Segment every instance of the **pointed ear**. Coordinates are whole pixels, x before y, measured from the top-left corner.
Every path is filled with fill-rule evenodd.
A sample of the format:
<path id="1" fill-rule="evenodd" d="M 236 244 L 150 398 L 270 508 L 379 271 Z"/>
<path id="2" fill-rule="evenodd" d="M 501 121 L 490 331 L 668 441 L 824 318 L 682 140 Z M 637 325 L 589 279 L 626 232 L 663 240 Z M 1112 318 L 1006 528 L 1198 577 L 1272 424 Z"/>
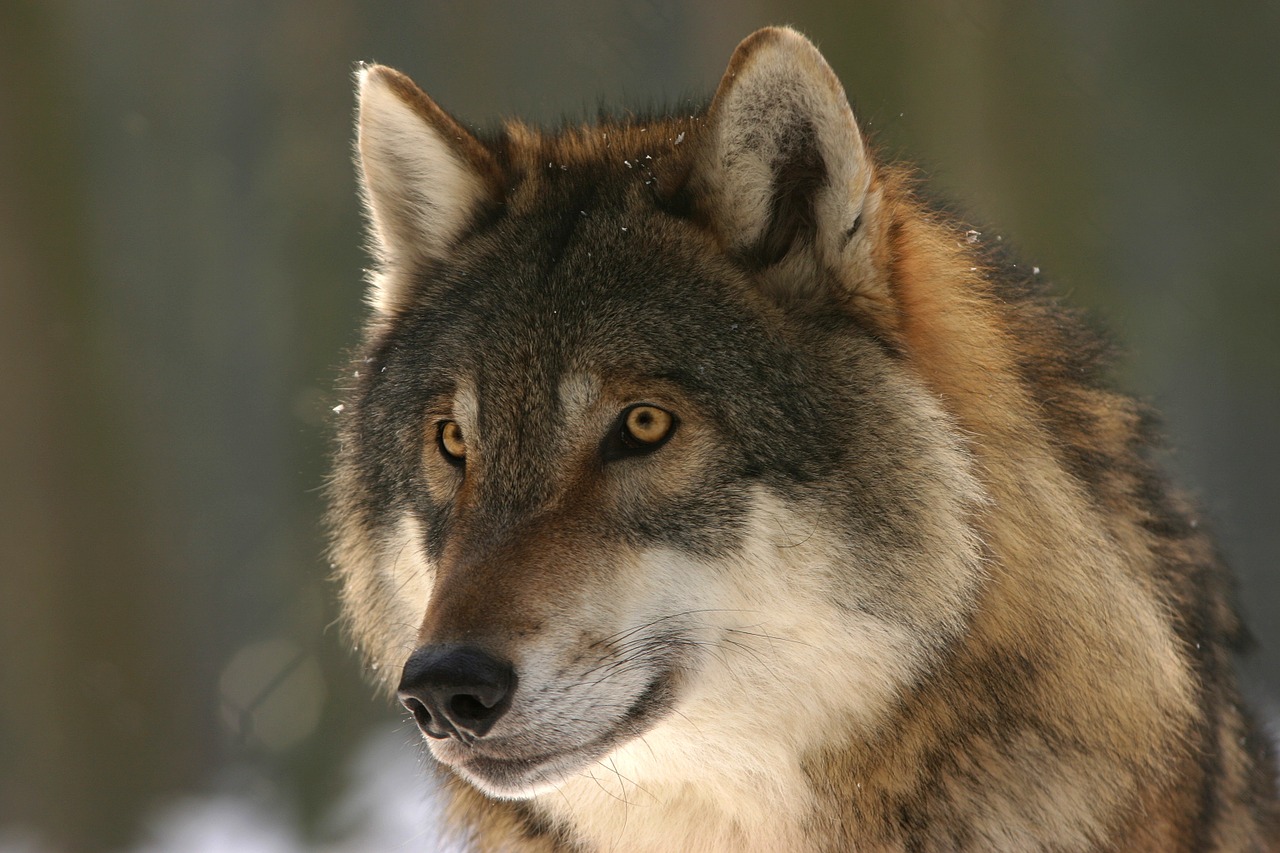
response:
<path id="1" fill-rule="evenodd" d="M 503 184 L 497 160 L 487 148 L 432 101 L 406 76 L 385 66 L 365 65 L 357 71 L 358 111 L 357 132 L 358 166 L 376 254 L 384 267 L 371 295 L 374 306 L 384 311 L 397 306 L 399 294 L 386 292 L 398 278 L 392 271 L 444 256 L 486 206 L 499 202 Z"/>
<path id="2" fill-rule="evenodd" d="M 787 28 L 765 28 L 749 36 L 736 49 L 708 113 L 710 133 L 697 171 L 711 202 L 710 219 L 730 253 L 760 268 L 780 262 L 803 242 L 813 247 L 821 263 L 837 269 L 855 233 L 859 230 L 874 169 L 840 82 L 817 49 L 800 34 Z"/>

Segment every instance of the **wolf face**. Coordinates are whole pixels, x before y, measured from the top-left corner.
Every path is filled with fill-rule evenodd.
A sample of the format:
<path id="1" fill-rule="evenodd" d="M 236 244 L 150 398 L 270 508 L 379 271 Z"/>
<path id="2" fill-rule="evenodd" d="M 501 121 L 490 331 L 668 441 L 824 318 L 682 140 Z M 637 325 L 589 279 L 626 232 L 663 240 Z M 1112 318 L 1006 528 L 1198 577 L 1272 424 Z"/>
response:
<path id="1" fill-rule="evenodd" d="M 764 69 L 720 93 L 712 118 L 677 128 L 644 120 L 551 140 L 518 127 L 488 147 L 456 128 L 395 72 L 375 67 L 361 70 L 360 150 L 383 267 L 376 285 L 376 314 L 350 440 L 362 450 L 352 463 L 375 561 L 368 583 L 379 588 L 375 654 L 392 669 L 415 650 L 401 690 L 440 759 L 492 794 L 524 797 L 561 782 L 657 727 L 684 730 L 690 749 L 701 717 L 749 713 L 753 724 L 788 740 L 834 725 L 868 726 L 962 625 L 979 574 L 978 548 L 966 519 L 979 492 L 949 420 L 876 332 L 840 308 L 852 296 L 837 285 L 774 269 L 769 282 L 752 272 L 785 264 L 818 269 L 824 248 L 857 257 L 862 210 L 799 186 L 808 197 L 766 205 L 774 178 L 758 169 L 802 170 L 821 136 L 801 104 L 783 100 L 759 115 L 768 75 L 799 77 L 795 68 Z M 831 121 L 843 172 L 864 196 L 868 181 L 855 125 Z M 727 208 L 734 221 L 710 224 L 691 196 L 694 183 L 753 200 Z M 798 78 L 830 102 L 823 110 L 848 111 L 837 88 Z M 633 758 L 663 752 L 650 738 Z M 733 698 L 705 686 L 722 680 Z"/>
<path id="2" fill-rule="evenodd" d="M 1014 347 L 1030 320 L 1004 311 L 960 233 L 920 209 L 899 173 L 877 163 L 866 148 L 838 82 L 814 47 L 791 30 L 767 29 L 743 42 L 708 110 L 690 118 L 631 118 L 545 135 L 515 122 L 483 139 L 458 125 L 403 75 L 379 65 L 360 69 L 359 161 L 378 265 L 370 284 L 372 314 L 342 417 L 331 513 L 346 610 L 366 652 L 413 715 L 437 759 L 490 797 L 527 801 L 513 813 L 585 846 L 617 836 L 637 795 L 660 805 L 635 849 L 830 847 L 928 837 L 944 848 L 1023 849 L 1040 833 L 1083 846 L 1102 838 L 1137 805 L 1194 726 L 1192 667 L 1149 564 L 1174 558 L 1130 532 L 1128 515 L 1105 509 L 1128 486 L 1080 481 L 1058 449 L 1113 440 L 1131 454 L 1131 407 L 1107 398 L 1088 437 L 1045 422 L 1067 393 L 1030 374 L 1048 332 Z"/>

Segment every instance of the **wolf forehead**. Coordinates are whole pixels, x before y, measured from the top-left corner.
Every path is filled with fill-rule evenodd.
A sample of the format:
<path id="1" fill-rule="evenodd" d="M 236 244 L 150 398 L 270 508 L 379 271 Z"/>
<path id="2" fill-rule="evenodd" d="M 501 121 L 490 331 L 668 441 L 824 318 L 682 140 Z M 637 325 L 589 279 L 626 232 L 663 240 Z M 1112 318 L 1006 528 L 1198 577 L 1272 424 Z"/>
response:
<path id="1" fill-rule="evenodd" d="M 760 299 L 729 264 L 681 243 L 705 240 L 694 232 L 674 241 L 670 234 L 690 226 L 632 216 L 626 233 L 614 224 L 622 217 L 602 206 L 565 211 L 552 208 L 485 223 L 444 257 L 426 263 L 413 273 L 414 298 L 384 325 L 367 358 L 362 410 L 380 410 L 396 420 L 454 404 L 461 388 L 475 404 L 478 424 L 505 429 L 511 419 L 528 435 L 555 428 L 567 387 L 580 378 L 597 394 L 635 396 L 635 402 L 668 388 L 723 434 L 744 448 L 786 450 L 794 457 L 782 464 L 796 471 L 805 456 L 830 464 L 838 444 L 824 440 L 822 420 L 849 391 L 834 384 L 826 347 L 839 338 L 844 357 L 863 343 L 847 318 L 785 315 Z"/>
<path id="2" fill-rule="evenodd" d="M 687 224 L 645 204 L 618 198 L 627 189 L 595 187 L 592 179 L 585 176 L 563 191 L 568 198 L 543 198 L 537 204 L 484 217 L 445 254 L 421 263 L 411 272 L 400 326 L 428 333 L 436 345 L 475 353 L 471 340 L 478 331 L 485 335 L 485 360 L 527 362 L 531 343 L 539 360 L 558 360 L 569 370 L 584 364 L 626 366 L 637 372 L 671 369 L 660 365 L 659 353 L 702 340 L 710 329 L 722 329 L 727 337 L 754 321 L 749 289 L 733 268 L 697 246 L 706 240 Z"/>

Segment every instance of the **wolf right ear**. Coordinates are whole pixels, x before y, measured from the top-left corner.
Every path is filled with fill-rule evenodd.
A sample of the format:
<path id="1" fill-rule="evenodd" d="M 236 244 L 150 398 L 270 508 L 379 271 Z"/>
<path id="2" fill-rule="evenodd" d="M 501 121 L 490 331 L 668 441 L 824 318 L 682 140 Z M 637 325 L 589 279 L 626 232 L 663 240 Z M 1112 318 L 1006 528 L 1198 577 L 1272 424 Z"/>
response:
<path id="1" fill-rule="evenodd" d="M 364 65 L 357 70 L 358 108 L 357 134 L 358 166 L 375 249 L 382 266 L 400 269 L 444 256 L 484 207 L 500 200 L 502 183 L 499 166 L 489 150 L 431 100 L 406 76 L 386 66 Z M 377 311 L 388 313 L 400 305 L 404 294 L 394 292 L 396 282 L 406 280 L 386 269 L 374 279 L 370 300 Z"/>
<path id="2" fill-rule="evenodd" d="M 872 162 L 839 80 L 813 44 L 795 30 L 770 26 L 747 37 L 735 51 L 708 113 L 709 135 L 693 177 L 710 201 L 709 219 L 729 253 L 752 267 L 769 268 L 785 260 L 836 269 L 863 266 L 868 262 L 867 227 L 874 211 Z M 783 276 L 785 290 L 815 277 Z"/>

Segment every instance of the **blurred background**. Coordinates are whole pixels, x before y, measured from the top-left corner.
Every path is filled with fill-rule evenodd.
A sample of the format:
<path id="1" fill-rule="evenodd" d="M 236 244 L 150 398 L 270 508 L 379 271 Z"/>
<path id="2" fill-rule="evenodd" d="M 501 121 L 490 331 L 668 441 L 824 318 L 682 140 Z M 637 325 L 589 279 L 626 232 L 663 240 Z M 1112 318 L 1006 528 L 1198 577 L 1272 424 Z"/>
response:
<path id="1" fill-rule="evenodd" d="M 353 62 L 372 59 L 404 69 L 446 108 L 475 125 L 512 113 L 537 121 L 590 115 L 599 103 L 677 103 L 712 91 L 737 40 L 764 23 L 792 23 L 814 38 L 844 81 L 866 129 L 886 152 L 918 162 L 941 198 L 957 200 L 1079 304 L 1097 311 L 1129 349 L 1120 380 L 1162 408 L 1173 446 L 1168 463 L 1201 498 L 1236 569 L 1261 650 L 1245 665 L 1251 693 L 1272 713 L 1280 687 L 1280 441 L 1280 4 L 1049 0 L 1040 3 L 594 0 L 415 2 L 335 0 L 5 0 L 0 5 L 0 786 L 0 852 L 432 849 L 431 810 L 414 735 L 366 684 L 339 627 L 319 516 L 337 372 L 361 322 L 362 227 L 350 161 Z"/>

